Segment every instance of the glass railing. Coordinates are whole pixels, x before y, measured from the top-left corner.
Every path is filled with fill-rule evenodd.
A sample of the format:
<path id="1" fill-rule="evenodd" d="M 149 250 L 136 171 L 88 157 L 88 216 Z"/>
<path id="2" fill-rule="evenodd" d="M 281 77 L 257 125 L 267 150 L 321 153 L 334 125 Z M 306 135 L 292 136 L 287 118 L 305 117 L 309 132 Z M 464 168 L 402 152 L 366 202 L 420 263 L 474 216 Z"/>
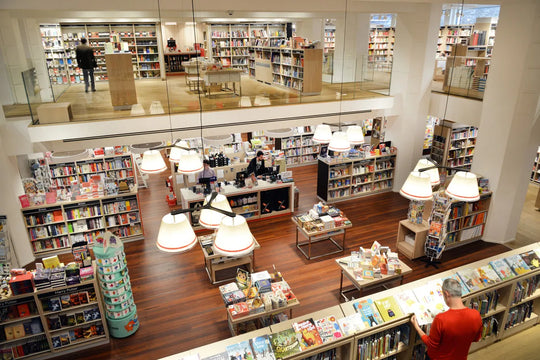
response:
<path id="1" fill-rule="evenodd" d="M 487 57 L 449 56 L 451 57 L 436 60 L 435 70 L 432 85 L 432 91 L 453 95 L 462 96 L 477 99 L 483 99 L 491 58 Z"/>

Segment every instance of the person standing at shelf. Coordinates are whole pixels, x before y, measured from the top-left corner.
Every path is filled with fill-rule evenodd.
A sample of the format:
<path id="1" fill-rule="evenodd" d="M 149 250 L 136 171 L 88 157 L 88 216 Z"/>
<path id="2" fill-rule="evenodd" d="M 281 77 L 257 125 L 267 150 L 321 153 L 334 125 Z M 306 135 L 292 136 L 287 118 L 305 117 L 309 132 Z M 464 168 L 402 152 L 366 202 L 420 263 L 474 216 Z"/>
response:
<path id="1" fill-rule="evenodd" d="M 76 58 L 78 67 L 82 69 L 84 78 L 85 88 L 85 92 L 88 92 L 89 86 L 92 91 L 96 91 L 95 84 L 94 73 L 94 69 L 97 65 L 96 60 L 94 54 L 93 48 L 87 45 L 87 39 L 82 37 L 81 42 L 76 48 Z"/>
<path id="2" fill-rule="evenodd" d="M 445 279 L 442 285 L 442 289 L 444 300 L 449 309 L 445 312 L 436 315 L 431 326 L 429 336 L 420 327 L 414 314 L 410 320 L 427 347 L 427 351 L 428 355 L 431 360 L 466 360 L 471 343 L 480 341 L 482 332 L 482 319 L 480 313 L 476 310 L 466 307 L 461 300 L 462 291 L 460 283 L 454 279 Z"/>
<path id="3" fill-rule="evenodd" d="M 216 176 L 215 173 L 215 171 L 210 167 L 210 163 L 209 160 L 205 160 L 207 159 L 203 160 L 203 169 L 202 171 L 198 173 L 197 180 L 201 179 L 202 178 L 211 178 Z"/>
<path id="4" fill-rule="evenodd" d="M 248 177 L 250 177 L 253 181 L 255 185 L 256 183 L 256 178 L 261 176 L 266 173 L 266 170 L 264 162 L 264 154 L 260 149 L 257 153 L 256 157 L 252 158 L 247 168 L 246 172 Z"/>

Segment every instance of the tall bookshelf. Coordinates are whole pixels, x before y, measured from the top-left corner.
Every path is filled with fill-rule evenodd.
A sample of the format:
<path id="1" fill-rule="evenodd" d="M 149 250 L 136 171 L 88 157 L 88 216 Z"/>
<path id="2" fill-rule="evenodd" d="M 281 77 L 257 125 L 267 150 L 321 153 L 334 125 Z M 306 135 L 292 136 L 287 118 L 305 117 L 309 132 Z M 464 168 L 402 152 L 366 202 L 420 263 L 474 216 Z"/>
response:
<path id="1" fill-rule="evenodd" d="M 309 125 L 305 127 L 295 128 L 296 134 L 288 137 L 275 139 L 275 150 L 283 150 L 286 161 L 287 168 L 312 164 L 316 163 L 320 149 L 320 144 L 313 142 L 313 134 Z"/>
<path id="2" fill-rule="evenodd" d="M 326 54 L 331 51 L 335 51 L 335 38 L 336 26 L 331 24 L 326 24 L 324 28 L 324 53 Z"/>
<path id="3" fill-rule="evenodd" d="M 443 225 L 445 228 L 445 237 L 444 242 L 447 249 L 481 239 L 487 219 L 492 193 L 483 193 L 478 201 L 472 202 L 455 201 L 451 203 L 447 213 L 446 221 Z"/>
<path id="4" fill-rule="evenodd" d="M 395 39 L 395 29 L 392 27 L 372 27 L 370 30 L 368 50 L 368 60 L 372 65 L 374 70 L 390 72 L 393 59 L 393 51 Z"/>
<path id="5" fill-rule="evenodd" d="M 444 57 L 449 56 L 452 50 L 452 45 L 459 44 L 464 45 L 468 45 L 471 34 L 472 25 L 463 25 L 459 26 L 455 25 L 447 25 L 441 27 L 439 31 L 439 36 L 437 52 L 437 57 Z"/>
<path id="6" fill-rule="evenodd" d="M 430 157 L 440 165 L 453 168 L 446 171 L 452 175 L 457 170 L 470 170 L 472 164 L 478 131 L 477 127 L 452 124 L 454 125 L 448 126 L 435 125 L 431 152 Z"/>
<path id="7" fill-rule="evenodd" d="M 51 84 L 67 84 L 70 82 L 69 75 L 69 71 L 71 68 L 71 59 L 64 46 L 60 25 L 56 24 L 50 25 L 41 25 L 40 28 L 41 38 L 46 60 L 49 77 Z"/>
<path id="8" fill-rule="evenodd" d="M 538 149 L 533 165 L 530 180 L 535 183 L 540 184 L 540 147 L 539 145 Z"/>

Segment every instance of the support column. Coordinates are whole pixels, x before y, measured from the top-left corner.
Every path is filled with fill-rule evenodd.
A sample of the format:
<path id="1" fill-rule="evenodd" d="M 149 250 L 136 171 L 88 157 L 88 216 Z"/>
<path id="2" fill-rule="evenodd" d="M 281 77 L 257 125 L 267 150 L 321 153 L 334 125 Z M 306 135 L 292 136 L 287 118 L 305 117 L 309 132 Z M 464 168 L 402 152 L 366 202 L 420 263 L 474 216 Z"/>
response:
<path id="1" fill-rule="evenodd" d="M 472 172 L 487 177 L 493 194 L 483 240 L 491 242 L 502 243 L 514 241 L 529 182 L 530 171 L 540 140 L 539 102 L 540 98 L 540 69 L 537 62 L 540 57 L 540 4 L 537 0 L 503 1 L 500 13 L 492 59 L 483 102 L 482 112 L 472 168 Z M 520 49 L 520 53 L 516 54 L 515 49 Z"/>

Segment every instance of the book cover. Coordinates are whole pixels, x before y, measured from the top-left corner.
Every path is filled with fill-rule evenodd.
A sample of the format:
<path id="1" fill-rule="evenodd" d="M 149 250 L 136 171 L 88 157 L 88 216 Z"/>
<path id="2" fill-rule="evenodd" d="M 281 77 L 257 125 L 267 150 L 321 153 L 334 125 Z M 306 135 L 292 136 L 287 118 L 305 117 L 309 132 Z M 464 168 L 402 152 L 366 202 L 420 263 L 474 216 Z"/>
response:
<path id="1" fill-rule="evenodd" d="M 381 299 L 375 300 L 375 304 L 384 321 L 390 321 L 404 316 L 396 300 L 393 296 L 389 296 Z"/>
<path id="2" fill-rule="evenodd" d="M 495 284 L 501 281 L 501 279 L 497 273 L 491 266 L 492 265 L 487 264 L 476 269 L 485 287 Z"/>
<path id="3" fill-rule="evenodd" d="M 217 354 L 216 354 L 200 359 L 203 360 L 229 360 L 229 357 L 227 352 L 222 352 Z M 272 359 L 268 359 L 266 360 L 270 360 Z"/>
<path id="4" fill-rule="evenodd" d="M 498 259 L 496 260 L 490 261 L 489 263 L 502 280 L 507 280 L 512 278 L 516 276 L 508 264 L 502 259 Z"/>
<path id="5" fill-rule="evenodd" d="M 333 316 L 328 316 L 321 319 L 315 320 L 315 324 L 320 335 L 324 343 L 331 341 L 337 340 L 343 337 L 343 334 L 338 323 L 336 318 L 332 315 Z"/>
<path id="6" fill-rule="evenodd" d="M 361 314 L 364 323 L 367 328 L 377 325 L 381 324 L 384 322 L 379 312 L 378 311 L 376 306 L 370 298 L 366 300 L 361 300 L 353 304 L 353 306 L 357 312 L 357 313 Z"/>
<path id="7" fill-rule="evenodd" d="M 457 272 L 463 282 L 467 287 L 470 292 L 477 291 L 484 288 L 485 287 L 476 269 L 464 269 Z"/>
<path id="8" fill-rule="evenodd" d="M 297 338 L 295 330 L 292 328 L 290 328 L 276 333 L 270 334 L 270 341 L 276 358 L 279 359 L 296 354 L 296 353 L 300 352 L 300 346 L 299 341 Z M 236 360 L 235 358 L 230 360 Z"/>
<path id="9" fill-rule="evenodd" d="M 419 303 L 413 291 L 411 290 L 404 290 L 394 295 L 395 298 L 403 313 L 404 314 L 415 314 L 418 322 L 420 326 L 431 323 L 433 319 L 430 314 L 425 305 Z"/>
<path id="10" fill-rule="evenodd" d="M 253 352 L 250 345 L 249 341 L 246 340 L 241 342 L 227 346 L 226 349 L 230 360 L 246 360 L 253 359 Z"/>
<path id="11" fill-rule="evenodd" d="M 441 286 L 437 283 L 443 283 L 440 280 L 436 282 L 430 282 L 417 288 L 413 289 L 413 291 L 419 303 L 423 305 L 423 307 L 429 316 L 429 323 L 431 323 L 436 315 L 447 310 L 448 308 L 445 303 L 442 295 L 442 291 Z"/>
<path id="12" fill-rule="evenodd" d="M 366 327 L 362 318 L 362 315 L 358 313 L 354 313 L 346 317 L 338 319 L 338 323 L 340 328 L 342 332 L 345 336 L 353 335 L 357 332 L 366 329 Z"/>
<path id="13" fill-rule="evenodd" d="M 275 360 L 275 356 L 272 349 L 268 335 L 263 335 L 250 339 L 250 343 L 252 348 L 255 360 Z M 220 360 L 218 359 L 211 359 L 214 360 Z M 228 359 L 223 359 L 226 360 Z"/>
<path id="14" fill-rule="evenodd" d="M 297 333 L 300 345 L 302 351 L 309 349 L 311 347 L 324 344 L 312 318 L 300 322 L 296 322 L 292 324 L 294 330 Z"/>
<path id="15" fill-rule="evenodd" d="M 530 268 L 522 258 L 521 256 L 516 254 L 517 255 L 512 255 L 504 259 L 508 264 L 513 271 L 518 275 L 524 274 L 530 271 Z"/>
<path id="16" fill-rule="evenodd" d="M 455 273 L 447 277 L 442 278 L 441 280 L 441 284 L 445 279 L 450 278 L 455 280 L 459 282 L 461 286 L 462 292 L 462 296 L 463 296 L 469 293 L 469 291 L 467 287 L 463 282 L 462 280 L 457 273 Z"/>
<path id="17" fill-rule="evenodd" d="M 525 263 L 529 266 L 530 269 L 535 269 L 539 267 L 540 267 L 540 258 L 537 253 L 533 250 L 523 253 L 520 254 L 520 255 Z"/>

